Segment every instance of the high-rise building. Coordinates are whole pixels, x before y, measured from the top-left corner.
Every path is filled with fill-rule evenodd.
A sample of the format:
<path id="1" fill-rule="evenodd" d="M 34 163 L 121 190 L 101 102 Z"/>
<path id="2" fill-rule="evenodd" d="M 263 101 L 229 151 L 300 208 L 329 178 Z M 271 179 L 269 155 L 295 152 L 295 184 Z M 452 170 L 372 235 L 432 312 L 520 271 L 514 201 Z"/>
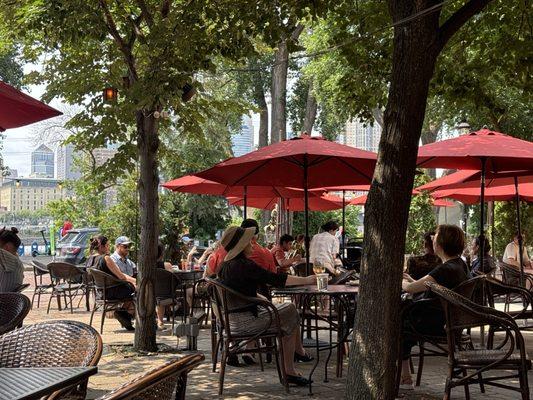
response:
<path id="1" fill-rule="evenodd" d="M 367 122 L 364 123 L 357 120 L 351 120 L 346 123 L 344 135 L 340 135 L 341 143 L 354 147 L 365 150 L 376 152 L 378 151 L 379 143 L 382 130 L 379 124 L 375 120 L 372 125 Z"/>
<path id="2" fill-rule="evenodd" d="M 49 148 L 43 144 L 41 145 L 31 153 L 31 172 L 30 176 L 40 178 L 54 178 L 54 152 Z"/>
<path id="3" fill-rule="evenodd" d="M 81 178 L 82 174 L 78 166 L 75 165 L 74 160 L 77 155 L 77 153 L 73 144 L 66 144 L 58 147 L 57 152 L 57 180 L 75 180 Z"/>
<path id="4" fill-rule="evenodd" d="M 248 115 L 242 116 L 241 124 L 239 132 L 231 135 L 232 148 L 233 154 L 236 157 L 249 153 L 253 150 L 253 146 L 254 130 L 252 120 Z"/>
<path id="5" fill-rule="evenodd" d="M 103 165 L 105 162 L 114 157 L 117 152 L 117 146 L 108 146 L 106 147 L 98 148 L 93 150 L 92 153 L 96 163 L 96 167 Z M 111 207 L 117 203 L 117 198 L 118 192 L 115 185 L 111 187 L 106 188 L 104 192 L 105 194 L 104 205 L 107 207 Z"/>
<path id="6" fill-rule="evenodd" d="M 15 212 L 20 211 L 35 211 L 44 208 L 50 201 L 59 200 L 65 197 L 66 193 L 66 187 L 59 181 L 54 179 L 40 178 L 21 178 L 19 179 L 6 179 L 0 187 L 0 209 L 3 211 Z"/>

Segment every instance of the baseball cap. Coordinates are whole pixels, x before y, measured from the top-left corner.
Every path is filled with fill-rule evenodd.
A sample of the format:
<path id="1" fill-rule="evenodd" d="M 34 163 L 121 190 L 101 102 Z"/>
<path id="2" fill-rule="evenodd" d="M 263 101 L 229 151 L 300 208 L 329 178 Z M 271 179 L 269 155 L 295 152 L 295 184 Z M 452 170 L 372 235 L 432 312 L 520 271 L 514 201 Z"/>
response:
<path id="1" fill-rule="evenodd" d="M 133 243 L 128 237 L 124 236 L 119 236 L 115 241 L 115 245 L 126 245 L 133 244 Z"/>

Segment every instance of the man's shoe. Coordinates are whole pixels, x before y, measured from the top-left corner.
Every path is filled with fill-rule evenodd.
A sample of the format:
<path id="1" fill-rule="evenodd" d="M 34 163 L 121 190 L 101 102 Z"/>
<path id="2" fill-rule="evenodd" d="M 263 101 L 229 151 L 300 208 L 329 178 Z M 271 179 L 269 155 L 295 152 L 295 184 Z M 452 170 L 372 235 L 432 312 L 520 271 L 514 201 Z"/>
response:
<path id="1" fill-rule="evenodd" d="M 239 367 L 241 366 L 239 362 L 238 357 L 235 355 L 230 355 L 227 359 L 227 360 L 226 364 L 233 367 Z"/>
<path id="2" fill-rule="evenodd" d="M 117 310 L 114 312 L 114 316 L 121 325 L 124 328 L 129 331 L 134 331 L 134 328 L 131 321 L 131 317 L 130 315 L 127 311 L 123 310 Z"/>
<path id="3" fill-rule="evenodd" d="M 314 357 L 306 353 L 305 355 L 301 355 L 297 353 L 295 353 L 294 356 L 294 361 L 303 363 L 310 362 L 314 360 Z"/>
<path id="4" fill-rule="evenodd" d="M 307 386 L 311 384 L 313 382 L 312 381 L 308 379 L 301 376 L 297 376 L 287 375 L 287 379 L 289 384 L 294 384 L 298 386 Z"/>
<path id="5" fill-rule="evenodd" d="M 256 363 L 254 359 L 249 355 L 244 355 L 242 356 L 243 362 L 247 365 L 255 365 Z"/>

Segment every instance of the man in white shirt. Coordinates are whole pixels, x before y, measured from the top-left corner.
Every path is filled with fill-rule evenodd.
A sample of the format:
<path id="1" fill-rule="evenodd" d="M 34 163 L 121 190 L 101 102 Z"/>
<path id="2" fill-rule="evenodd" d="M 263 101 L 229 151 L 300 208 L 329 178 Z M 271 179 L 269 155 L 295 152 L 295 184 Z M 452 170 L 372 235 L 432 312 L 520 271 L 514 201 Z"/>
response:
<path id="1" fill-rule="evenodd" d="M 504 254 L 502 259 L 504 263 L 514 266 L 518 269 L 520 269 L 519 244 L 519 237 L 518 233 L 516 233 L 512 242 L 507 245 L 505 249 Z M 522 233 L 522 252 L 524 269 L 531 269 L 532 267 L 530 258 L 529 258 L 525 244 L 526 238 L 525 233 Z"/>
<path id="2" fill-rule="evenodd" d="M 340 245 L 339 240 L 334 236 L 339 227 L 335 221 L 329 221 L 320 228 L 324 231 L 313 236 L 310 246 L 310 262 L 323 265 L 328 271 L 334 275 L 338 275 L 335 269 L 335 265 L 341 265 L 341 261 L 336 257 L 339 253 Z"/>

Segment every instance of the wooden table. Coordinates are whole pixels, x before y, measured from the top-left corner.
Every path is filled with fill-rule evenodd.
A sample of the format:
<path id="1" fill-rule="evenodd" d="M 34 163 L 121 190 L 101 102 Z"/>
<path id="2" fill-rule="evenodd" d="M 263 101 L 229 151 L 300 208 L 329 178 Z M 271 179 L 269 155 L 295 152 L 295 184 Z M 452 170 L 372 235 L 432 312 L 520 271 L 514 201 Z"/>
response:
<path id="1" fill-rule="evenodd" d="M 290 287 L 277 289 L 273 289 L 272 293 L 276 296 L 296 295 L 299 299 L 297 306 L 302 310 L 302 316 L 306 315 L 314 317 L 314 327 L 307 325 L 308 331 L 311 329 L 315 331 L 316 336 L 314 346 L 316 350 L 316 358 L 315 363 L 309 375 L 309 380 L 311 380 L 320 360 L 320 351 L 328 351 L 328 355 L 325 363 L 325 369 L 324 382 L 328 381 L 327 368 L 333 349 L 337 347 L 337 357 L 336 374 L 339 378 L 342 374 L 342 354 L 344 342 L 352 331 L 353 326 L 346 326 L 349 319 L 350 304 L 356 301 L 359 290 L 359 286 L 341 285 L 328 285 L 328 289 L 322 291 L 318 289 L 316 285 L 305 285 L 307 286 Z M 319 299 L 326 297 L 329 304 L 327 315 L 319 315 L 317 306 L 313 309 L 311 305 L 313 301 L 317 304 Z M 318 334 L 320 330 L 327 330 L 329 334 L 329 343 L 321 343 Z M 319 320 L 327 322 L 327 327 L 325 328 L 318 325 Z M 302 318 L 302 335 L 306 327 L 304 318 Z M 336 342 L 333 341 L 333 332 L 336 332 Z M 312 387 L 310 384 L 309 389 L 310 394 L 312 394 Z M 336 319 L 336 323 L 332 322 Z"/>
<path id="2" fill-rule="evenodd" d="M 77 384 L 85 380 L 90 376 L 96 374 L 98 367 L 51 367 L 49 368 L 0 368 L 0 400 L 30 400 L 37 399 L 61 389 Z"/>

